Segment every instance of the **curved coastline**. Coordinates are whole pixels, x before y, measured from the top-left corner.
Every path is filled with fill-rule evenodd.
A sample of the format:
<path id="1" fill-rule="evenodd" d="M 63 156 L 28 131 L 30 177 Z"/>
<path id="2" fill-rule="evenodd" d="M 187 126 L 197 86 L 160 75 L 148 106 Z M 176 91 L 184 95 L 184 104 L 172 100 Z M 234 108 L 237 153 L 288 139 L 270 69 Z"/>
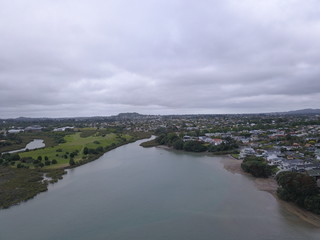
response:
<path id="1" fill-rule="evenodd" d="M 39 174 L 38 179 L 34 180 L 34 177 L 31 181 L 35 181 L 34 184 L 39 182 L 41 185 L 36 188 L 32 187 L 26 191 L 25 191 L 19 195 L 18 194 L 19 198 L 10 196 L 2 199 L 10 199 L 7 201 L 0 201 L 0 210 L 9 208 L 15 205 L 19 205 L 20 203 L 25 202 L 33 198 L 42 192 L 48 191 L 49 184 L 53 184 L 57 182 L 62 179 L 64 174 L 68 173 L 64 170 L 75 168 L 88 163 L 94 161 L 98 159 L 106 153 L 119 147 L 144 139 L 150 139 L 150 137 L 146 138 L 144 137 L 135 137 L 128 141 L 116 144 L 115 146 L 110 145 L 107 150 L 101 153 L 96 154 L 84 161 L 78 162 L 74 166 L 66 165 L 62 165 L 58 168 L 52 169 L 31 169 L 23 172 L 27 175 L 20 179 L 20 181 L 16 182 L 13 186 L 9 187 L 9 192 L 7 188 L 5 191 L 10 195 L 12 191 L 16 191 L 16 189 L 23 189 L 27 187 L 21 187 L 24 183 L 24 178 L 29 177 L 29 173 L 32 171 L 33 174 Z M 7 170 L 3 175 L 4 176 L 9 175 Z M 9 169 L 11 173 L 14 169 Z M 12 178 L 13 180 L 15 175 L 14 174 Z M 46 179 L 46 176 L 50 178 Z M 0 181 L 4 181 L 1 178 Z M 42 143 L 44 141 L 41 139 Z"/>
<path id="2" fill-rule="evenodd" d="M 296 215 L 296 216 L 315 227 L 320 228 L 320 216 L 299 207 L 293 203 L 284 201 L 280 199 L 277 195 L 277 191 L 278 185 L 274 178 L 254 178 L 249 174 L 244 172 L 241 167 L 241 160 L 236 159 L 231 156 L 227 156 L 228 158 L 221 160 L 221 162 L 226 170 L 234 174 L 239 174 L 247 176 L 253 180 L 258 190 L 268 192 L 279 202 L 282 207 L 292 214 Z"/>
<path id="3" fill-rule="evenodd" d="M 242 160 L 239 160 L 230 155 L 225 155 L 225 158 L 221 162 L 226 170 L 234 174 L 239 174 L 244 175 L 250 178 L 254 183 L 254 184 L 258 190 L 267 192 L 271 194 L 275 198 L 282 208 L 306 222 L 317 228 L 320 228 L 320 215 L 315 214 L 299 207 L 295 204 L 291 202 L 287 202 L 280 199 L 277 195 L 278 184 L 274 178 L 255 178 L 248 173 L 244 172 L 241 167 Z M 160 149 L 179 151 L 165 145 L 159 145 L 155 147 L 162 148 Z M 186 151 L 180 150 L 184 152 Z"/>

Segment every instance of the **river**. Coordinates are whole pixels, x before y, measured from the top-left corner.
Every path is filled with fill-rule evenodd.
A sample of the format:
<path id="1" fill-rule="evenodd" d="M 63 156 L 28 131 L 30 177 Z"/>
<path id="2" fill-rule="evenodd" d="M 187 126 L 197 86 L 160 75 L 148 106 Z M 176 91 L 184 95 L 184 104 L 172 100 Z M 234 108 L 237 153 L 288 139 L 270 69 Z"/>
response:
<path id="1" fill-rule="evenodd" d="M 241 240 L 306 239 L 311 240 L 320 238 L 320 230 L 304 222 L 281 206 L 270 193 L 257 190 L 251 178 L 238 174 L 233 174 L 225 170 L 222 163 L 224 157 L 217 157 L 152 148 L 145 149 L 139 146 L 140 141 L 117 148 L 103 155 L 100 159 L 69 171 L 61 181 L 49 187 L 49 191 L 40 194 L 31 200 L 9 209 L 0 211 L 0 240 L 18 240 L 22 239 L 39 240 L 110 240 L 213 240 Z"/>

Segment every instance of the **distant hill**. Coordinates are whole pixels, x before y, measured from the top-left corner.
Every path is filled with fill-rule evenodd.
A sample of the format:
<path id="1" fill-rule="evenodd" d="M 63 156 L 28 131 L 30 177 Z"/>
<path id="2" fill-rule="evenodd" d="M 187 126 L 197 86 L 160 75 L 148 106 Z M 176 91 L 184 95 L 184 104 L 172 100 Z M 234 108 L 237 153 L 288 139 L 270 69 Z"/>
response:
<path id="1" fill-rule="evenodd" d="M 172 115 L 148 115 L 140 114 L 136 112 L 129 112 L 127 113 L 119 113 L 118 115 L 108 116 L 103 116 L 81 117 L 72 117 L 52 118 L 48 118 L 44 117 L 40 118 L 22 117 L 5 119 L 0 119 L 1 120 L 8 120 L 14 122 L 26 122 L 24 123 L 33 122 L 56 121 L 63 121 L 67 120 L 74 121 L 97 121 L 116 120 L 120 120 L 143 119 L 149 119 L 156 118 L 160 116 L 167 118 L 173 117 L 182 118 L 190 117 L 191 118 L 195 118 L 201 116 L 221 116 L 221 114 L 184 114 L 178 115 L 180 114 Z M 303 109 L 291 111 L 283 112 L 277 112 L 263 113 L 255 114 L 257 113 L 249 114 L 251 113 L 243 114 L 223 114 L 226 115 L 313 115 L 320 114 L 320 109 L 315 109 L 309 108 L 307 109 Z"/>
<path id="2" fill-rule="evenodd" d="M 127 120 L 136 119 L 146 118 L 147 116 L 148 115 L 144 115 L 134 112 L 131 112 L 127 113 L 120 113 L 117 115 L 109 117 L 112 119 L 120 120 L 124 120 L 129 119 Z"/>
<path id="3" fill-rule="evenodd" d="M 314 109 L 308 108 L 310 109 L 305 109 L 290 111 L 284 113 L 290 115 L 305 114 L 320 114 L 320 109 Z"/>

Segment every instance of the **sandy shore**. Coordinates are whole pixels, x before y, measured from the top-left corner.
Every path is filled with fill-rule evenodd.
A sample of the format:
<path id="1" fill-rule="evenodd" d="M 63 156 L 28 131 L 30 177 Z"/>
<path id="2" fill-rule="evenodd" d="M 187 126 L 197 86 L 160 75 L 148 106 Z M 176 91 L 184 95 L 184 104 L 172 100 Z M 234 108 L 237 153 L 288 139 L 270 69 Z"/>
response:
<path id="1" fill-rule="evenodd" d="M 289 202 L 286 202 L 278 198 L 276 193 L 278 186 L 277 182 L 272 178 L 266 178 L 268 179 L 260 178 L 254 178 L 249 174 L 244 172 L 241 168 L 241 162 L 243 161 L 235 159 L 230 156 L 229 158 L 224 158 L 222 161 L 223 164 L 225 169 L 230 172 L 235 174 L 239 174 L 246 175 L 253 179 L 254 182 L 256 186 L 259 190 L 268 192 L 274 196 L 275 198 L 281 205 L 283 207 L 288 211 L 293 214 L 297 216 L 301 219 L 315 226 L 320 228 L 320 215 L 317 215 L 298 207 L 294 204 Z"/>
<path id="2" fill-rule="evenodd" d="M 173 150 L 173 148 L 165 145 L 157 145 L 159 146 L 155 146 L 158 148 L 170 150 Z"/>

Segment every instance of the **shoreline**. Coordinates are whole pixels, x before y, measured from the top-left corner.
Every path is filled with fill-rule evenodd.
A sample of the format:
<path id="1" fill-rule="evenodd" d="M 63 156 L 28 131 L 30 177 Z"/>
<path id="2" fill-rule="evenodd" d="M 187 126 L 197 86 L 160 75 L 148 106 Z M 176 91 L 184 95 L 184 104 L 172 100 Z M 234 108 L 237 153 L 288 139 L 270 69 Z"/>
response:
<path id="1" fill-rule="evenodd" d="M 120 143 L 110 147 L 102 153 L 97 154 L 89 156 L 89 158 L 85 160 L 76 162 L 76 164 L 72 166 L 68 165 L 62 165 L 56 168 L 52 168 L 30 169 L 23 169 L 23 171 L 30 173 L 39 173 L 41 176 L 41 180 L 35 182 L 41 182 L 42 188 L 37 189 L 29 195 L 30 191 L 27 187 L 27 195 L 20 196 L 19 198 L 14 198 L 9 201 L 4 203 L 0 201 L 0 210 L 7 209 L 14 206 L 32 199 L 42 192 L 48 191 L 49 184 L 53 184 L 63 179 L 63 175 L 68 173 L 65 170 L 76 168 L 86 164 L 94 161 L 98 159 L 106 153 L 110 151 L 128 144 L 134 143 L 134 142 L 149 138 L 141 137 L 143 138 L 138 137 L 134 137 L 134 138 L 128 141 Z M 21 184 L 12 188 L 9 188 L 9 191 L 6 188 L 6 193 L 18 189 L 22 189 Z M 49 181 L 45 180 L 44 175 L 48 175 L 53 179 Z M 16 168 L 11 169 L 10 167 L 6 167 L 8 171 L 14 171 Z M 3 181 L 4 175 L 0 177 L 0 182 Z M 0 189 L 4 186 L 0 185 Z M 14 179 L 14 177 L 11 178 Z"/>
<path id="2" fill-rule="evenodd" d="M 287 202 L 282 200 L 277 196 L 277 192 L 278 184 L 274 178 L 256 178 L 252 177 L 249 173 L 244 172 L 241 167 L 242 160 L 236 159 L 228 155 L 226 159 L 220 160 L 226 170 L 234 174 L 239 174 L 248 176 L 252 179 L 256 187 L 260 191 L 264 191 L 270 193 L 283 208 L 292 214 L 298 217 L 302 220 L 314 226 L 315 227 L 320 228 L 320 215 L 315 214 L 299 207 L 291 202 Z"/>

